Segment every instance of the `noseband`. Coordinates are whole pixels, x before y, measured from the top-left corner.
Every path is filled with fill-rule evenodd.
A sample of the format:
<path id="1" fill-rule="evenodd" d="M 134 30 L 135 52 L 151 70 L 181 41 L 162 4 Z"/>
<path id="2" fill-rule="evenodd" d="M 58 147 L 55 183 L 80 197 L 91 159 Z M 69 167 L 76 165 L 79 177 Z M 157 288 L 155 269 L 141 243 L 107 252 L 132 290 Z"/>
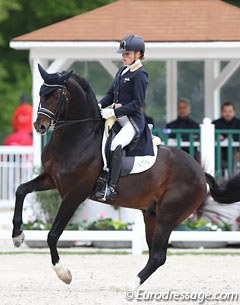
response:
<path id="1" fill-rule="evenodd" d="M 55 130 L 60 127 L 71 124 L 87 122 L 92 121 L 104 120 L 103 119 L 101 116 L 78 120 L 59 120 L 59 117 L 61 113 L 62 107 L 68 102 L 68 98 L 66 92 L 66 86 L 64 85 L 65 86 L 58 86 L 63 88 L 62 89 L 60 97 L 57 104 L 58 104 L 58 106 L 55 112 L 56 113 L 54 113 L 48 109 L 43 107 L 41 107 L 41 103 L 39 103 L 39 105 L 37 115 L 42 114 L 42 115 L 47 117 L 50 118 L 51 122 L 51 126 L 55 127 L 52 129 Z"/>

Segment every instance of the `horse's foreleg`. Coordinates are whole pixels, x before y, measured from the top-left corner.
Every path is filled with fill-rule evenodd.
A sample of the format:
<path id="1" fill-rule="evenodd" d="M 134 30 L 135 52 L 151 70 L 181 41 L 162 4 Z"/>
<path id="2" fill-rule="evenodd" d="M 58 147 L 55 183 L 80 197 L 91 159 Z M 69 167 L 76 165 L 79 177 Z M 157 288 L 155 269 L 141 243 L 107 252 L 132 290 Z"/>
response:
<path id="1" fill-rule="evenodd" d="M 50 249 L 51 257 L 53 267 L 58 277 L 65 283 L 70 285 L 72 278 L 70 271 L 63 266 L 60 262 L 59 255 L 57 249 L 57 243 L 64 229 L 73 215 L 80 203 L 85 200 L 86 197 L 82 196 L 81 197 L 77 196 L 66 196 L 62 202 L 52 227 L 49 232 L 47 241 Z"/>
<path id="2" fill-rule="evenodd" d="M 49 176 L 44 173 L 32 180 L 28 182 L 22 184 L 17 188 L 16 193 L 16 197 L 14 213 L 13 220 L 13 230 L 12 234 L 14 246 L 16 247 L 20 247 L 24 240 L 24 235 L 21 229 L 22 221 L 22 213 L 24 200 L 27 194 L 31 193 L 34 191 L 42 191 L 52 189 L 56 188 L 55 187 L 52 180 Z"/>

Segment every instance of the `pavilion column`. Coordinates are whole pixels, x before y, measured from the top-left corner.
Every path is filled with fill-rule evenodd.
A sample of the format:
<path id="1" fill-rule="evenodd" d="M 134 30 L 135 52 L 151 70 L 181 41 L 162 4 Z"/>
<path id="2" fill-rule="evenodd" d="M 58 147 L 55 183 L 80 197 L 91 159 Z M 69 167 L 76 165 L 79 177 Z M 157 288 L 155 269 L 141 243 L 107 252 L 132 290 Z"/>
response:
<path id="1" fill-rule="evenodd" d="M 166 121 L 168 122 L 173 120 L 176 119 L 177 113 L 177 100 L 178 96 L 177 77 L 177 73 L 178 75 L 177 68 L 177 60 L 173 59 L 169 59 L 166 63 L 166 87 L 167 85 L 166 92 L 167 97 L 166 100 Z"/>
<path id="2" fill-rule="evenodd" d="M 100 63 L 109 74 L 114 78 L 118 70 L 118 68 L 111 60 L 105 59 L 100 59 L 98 60 Z"/>
<path id="3" fill-rule="evenodd" d="M 219 118 L 221 105 L 220 104 L 220 89 L 233 74 L 237 70 L 240 65 L 240 59 L 233 59 L 221 70 L 220 64 L 220 60 L 215 60 L 207 59 L 205 60 L 204 73 L 204 85 L 205 91 L 204 95 L 205 95 L 204 103 L 205 111 L 204 110 L 205 116 L 210 118 L 213 120 Z"/>
<path id="4" fill-rule="evenodd" d="M 213 120 L 219 117 L 220 111 L 220 97 L 219 88 L 215 88 L 215 80 L 218 76 L 220 72 L 220 61 L 218 60 L 206 59 L 204 65 L 204 109 L 205 117 L 209 117 L 212 121 Z"/>

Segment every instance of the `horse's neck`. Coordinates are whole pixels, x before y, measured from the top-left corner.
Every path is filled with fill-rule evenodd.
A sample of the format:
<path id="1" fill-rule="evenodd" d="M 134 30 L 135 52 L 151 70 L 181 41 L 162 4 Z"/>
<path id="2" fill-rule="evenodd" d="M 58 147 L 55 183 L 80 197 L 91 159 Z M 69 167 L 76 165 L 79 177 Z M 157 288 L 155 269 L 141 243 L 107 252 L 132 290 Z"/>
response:
<path id="1" fill-rule="evenodd" d="M 71 120 L 78 119 L 86 119 L 95 118 L 100 116 L 100 114 L 94 94 L 93 96 L 88 96 L 88 94 L 75 82 L 70 88 L 70 102 L 68 106 L 68 111 L 67 111 L 65 119 Z"/>

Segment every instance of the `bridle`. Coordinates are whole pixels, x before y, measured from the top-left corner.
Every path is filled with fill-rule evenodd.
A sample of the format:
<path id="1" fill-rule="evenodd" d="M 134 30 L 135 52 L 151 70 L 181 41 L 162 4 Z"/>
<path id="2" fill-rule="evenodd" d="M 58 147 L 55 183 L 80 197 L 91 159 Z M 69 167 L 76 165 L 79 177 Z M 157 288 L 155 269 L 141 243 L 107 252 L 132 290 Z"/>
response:
<path id="1" fill-rule="evenodd" d="M 53 126 L 53 130 L 55 130 L 61 127 L 72 124 L 88 122 L 93 121 L 99 121 L 104 119 L 101 116 L 77 120 L 59 120 L 59 117 L 61 113 L 62 108 L 66 105 L 69 100 L 67 96 L 66 90 L 66 86 L 64 84 L 63 86 L 59 85 L 58 87 L 62 88 L 61 93 L 61 94 L 57 103 L 58 105 L 56 110 L 55 113 L 46 108 L 41 106 L 41 101 L 39 104 L 37 115 L 41 114 L 42 115 L 47 117 L 50 118 L 51 122 L 50 126 Z"/>

